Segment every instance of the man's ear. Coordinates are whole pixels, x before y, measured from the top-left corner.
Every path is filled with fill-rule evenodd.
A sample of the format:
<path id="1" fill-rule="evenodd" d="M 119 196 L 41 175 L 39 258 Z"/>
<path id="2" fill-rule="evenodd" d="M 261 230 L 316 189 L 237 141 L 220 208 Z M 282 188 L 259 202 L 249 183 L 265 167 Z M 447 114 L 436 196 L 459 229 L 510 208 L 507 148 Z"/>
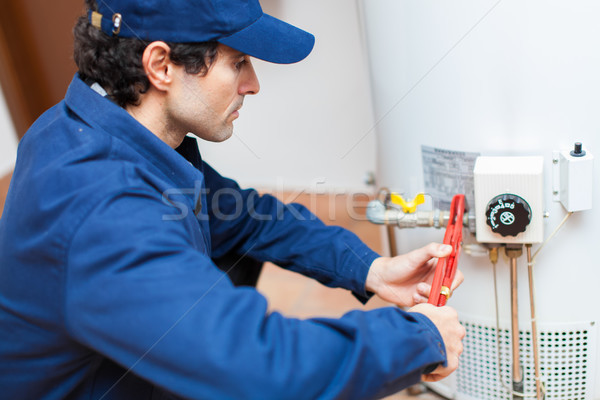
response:
<path id="1" fill-rule="evenodd" d="M 164 42 L 160 41 L 156 41 L 150 43 L 145 49 L 143 53 L 142 60 L 143 67 L 149 81 L 152 86 L 161 91 L 167 90 L 173 79 L 174 65 L 170 59 L 170 47 Z"/>

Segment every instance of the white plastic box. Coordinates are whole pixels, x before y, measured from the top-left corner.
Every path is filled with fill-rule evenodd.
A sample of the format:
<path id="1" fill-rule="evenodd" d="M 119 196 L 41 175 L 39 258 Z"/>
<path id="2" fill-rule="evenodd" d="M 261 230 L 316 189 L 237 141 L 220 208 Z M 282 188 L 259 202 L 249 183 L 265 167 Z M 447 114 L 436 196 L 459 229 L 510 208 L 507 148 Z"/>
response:
<path id="1" fill-rule="evenodd" d="M 543 236 L 543 157 L 539 156 L 521 157 L 496 157 L 482 156 L 477 158 L 474 169 L 474 183 L 476 226 L 476 240 L 481 243 L 542 243 Z M 501 217 L 511 217 L 514 210 L 503 207 L 501 198 L 518 199 L 531 214 L 528 223 L 524 224 L 524 231 L 517 234 L 504 235 L 494 231 L 490 224 L 500 221 Z M 488 223 L 489 219 L 493 218 L 492 222 Z M 509 218 L 507 224 L 511 223 Z"/>
<path id="2" fill-rule="evenodd" d="M 593 155 L 584 149 L 579 149 L 584 151 L 579 156 L 570 150 L 566 150 L 554 153 L 554 159 L 553 164 L 555 169 L 559 172 L 554 174 L 553 193 L 555 201 L 560 201 L 566 210 L 571 212 L 587 210 L 592 208 L 593 174 Z"/>

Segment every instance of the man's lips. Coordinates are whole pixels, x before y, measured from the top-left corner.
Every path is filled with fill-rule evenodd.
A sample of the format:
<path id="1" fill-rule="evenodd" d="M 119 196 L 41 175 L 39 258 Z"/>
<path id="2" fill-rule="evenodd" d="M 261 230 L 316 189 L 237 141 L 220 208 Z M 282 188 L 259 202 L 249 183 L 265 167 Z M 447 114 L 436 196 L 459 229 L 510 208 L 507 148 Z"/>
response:
<path id="1" fill-rule="evenodd" d="M 237 106 L 231 114 L 234 118 L 238 118 L 239 116 L 239 110 L 242 108 L 243 104 L 239 104 L 241 105 Z"/>

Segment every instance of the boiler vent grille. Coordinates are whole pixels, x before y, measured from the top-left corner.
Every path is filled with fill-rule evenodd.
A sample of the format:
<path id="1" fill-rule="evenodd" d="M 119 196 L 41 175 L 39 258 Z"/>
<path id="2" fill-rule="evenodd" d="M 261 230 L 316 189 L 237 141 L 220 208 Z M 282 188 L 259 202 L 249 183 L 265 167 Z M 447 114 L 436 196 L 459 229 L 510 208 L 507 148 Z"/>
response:
<path id="1" fill-rule="evenodd" d="M 593 389 L 595 348 L 595 333 L 594 324 L 589 322 L 577 324 L 561 324 L 554 327 L 560 329 L 544 329 L 538 327 L 541 376 L 546 388 L 546 400 L 560 399 L 569 400 L 588 400 Z M 464 342 L 464 349 L 457 372 L 457 392 L 481 400 L 512 400 L 509 391 L 502 385 L 500 379 L 510 388 L 512 384 L 510 333 L 508 329 L 499 329 L 500 355 L 498 359 L 497 332 L 495 325 L 470 322 L 461 321 L 467 332 Z M 535 394 L 535 374 L 531 331 L 519 331 L 519 337 L 522 367 L 526 393 Z"/>

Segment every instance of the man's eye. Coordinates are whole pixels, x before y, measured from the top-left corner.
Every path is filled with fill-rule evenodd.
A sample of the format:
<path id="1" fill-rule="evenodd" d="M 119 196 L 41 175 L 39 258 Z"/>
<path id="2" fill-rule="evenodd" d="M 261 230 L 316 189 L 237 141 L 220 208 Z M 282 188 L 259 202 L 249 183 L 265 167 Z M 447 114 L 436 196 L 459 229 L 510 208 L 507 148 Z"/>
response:
<path id="1" fill-rule="evenodd" d="M 247 62 L 246 59 L 242 59 L 244 60 L 241 60 L 235 63 L 235 68 L 238 70 L 242 68 L 246 63 Z"/>

